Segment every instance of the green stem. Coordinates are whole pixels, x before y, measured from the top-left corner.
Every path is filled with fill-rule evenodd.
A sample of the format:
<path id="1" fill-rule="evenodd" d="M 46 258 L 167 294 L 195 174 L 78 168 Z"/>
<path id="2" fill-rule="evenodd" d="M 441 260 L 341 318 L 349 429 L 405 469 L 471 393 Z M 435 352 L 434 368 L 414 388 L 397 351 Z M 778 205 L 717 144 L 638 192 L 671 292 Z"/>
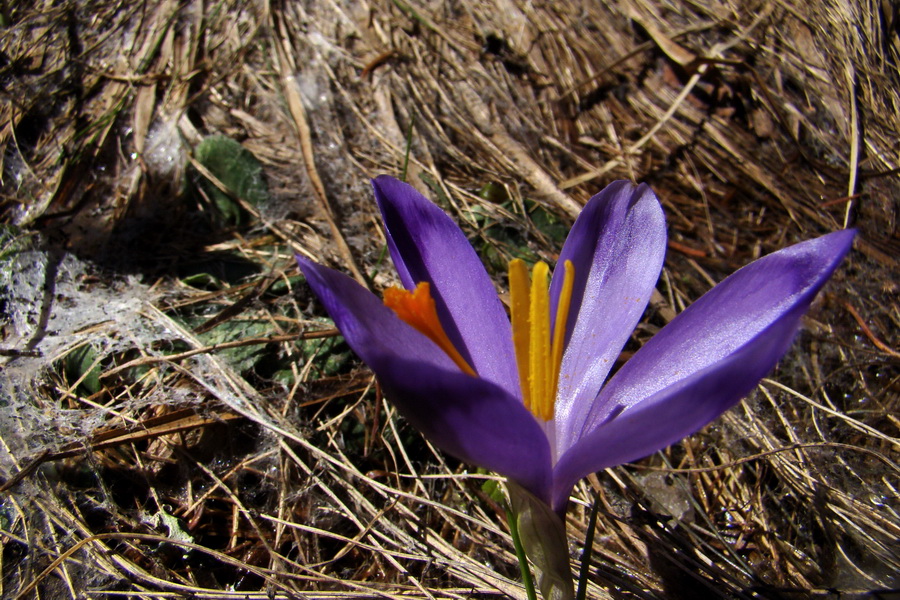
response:
<path id="1" fill-rule="evenodd" d="M 507 519 L 517 558 L 519 562 L 523 585 L 525 588 L 528 600 L 537 600 L 535 588 L 527 558 L 519 534 L 517 517 L 507 505 L 506 510 Z"/>
<path id="2" fill-rule="evenodd" d="M 419 15 L 414 9 L 405 3 L 400 0 L 393 0 L 393 4 L 408 16 L 414 20 L 415 20 L 424 26 L 429 29 L 433 29 L 426 20 Z"/>
<path id="3" fill-rule="evenodd" d="M 581 565 L 579 573 L 578 588 L 576 596 L 576 600 L 585 600 L 587 589 L 587 581 L 589 573 L 593 549 L 593 544 L 599 505 L 599 494 L 594 500 L 585 537 L 585 544 L 581 559 Z"/>
<path id="4" fill-rule="evenodd" d="M 407 172 L 411 147 L 411 143 L 415 118 L 415 113 L 411 113 L 409 125 L 407 133 L 406 145 L 403 165 L 400 180 L 405 182 L 407 177 Z"/>

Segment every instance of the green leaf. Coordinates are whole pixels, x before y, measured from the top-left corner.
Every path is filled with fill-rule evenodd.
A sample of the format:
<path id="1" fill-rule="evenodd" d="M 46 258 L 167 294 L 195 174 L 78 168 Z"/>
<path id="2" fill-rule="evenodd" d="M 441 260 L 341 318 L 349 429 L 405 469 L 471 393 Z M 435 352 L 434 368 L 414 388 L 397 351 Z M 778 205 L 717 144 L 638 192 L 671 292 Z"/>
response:
<path id="1" fill-rule="evenodd" d="M 481 487 L 482 491 L 490 497 L 494 501 L 501 505 L 505 503 L 505 499 L 503 491 L 499 481 L 495 479 L 489 479 L 484 481 Z M 480 474 L 490 474 L 491 472 L 485 469 L 479 467 L 476 471 Z"/>
<path id="2" fill-rule="evenodd" d="M 479 190 L 478 195 L 481 198 L 495 204 L 502 204 L 510 200 L 509 199 L 506 188 L 501 184 L 494 182 L 488 182 Z"/>
<path id="3" fill-rule="evenodd" d="M 548 211 L 542 206 L 533 200 L 525 199 L 525 206 L 536 229 L 537 229 L 558 245 L 561 245 L 565 240 L 568 234 L 569 226 L 552 213 Z"/>
<path id="4" fill-rule="evenodd" d="M 203 333 L 198 336 L 203 343 L 209 345 L 215 345 L 247 339 L 266 336 L 271 334 L 271 325 L 264 321 L 252 321 L 240 319 L 230 319 Z M 248 345 L 222 349 L 218 351 L 218 355 L 242 373 L 251 370 L 267 353 L 265 344 L 252 344 Z M 198 324 L 203 321 L 198 319 Z"/>
<path id="5" fill-rule="evenodd" d="M 235 251 L 215 251 L 194 256 L 178 264 L 177 271 L 182 282 L 195 288 L 210 291 L 223 290 L 231 286 L 246 282 L 252 277 L 259 274 L 262 266 L 251 261 L 244 255 Z"/>
<path id="6" fill-rule="evenodd" d="M 452 208 L 452 203 L 445 193 L 443 189 L 438 182 L 429 173 L 422 171 L 419 175 L 420 180 L 434 193 L 432 201 L 447 212 Z"/>
<path id="7" fill-rule="evenodd" d="M 574 600 L 574 590 L 564 522 L 547 504 L 513 482 L 508 481 L 507 485 L 512 513 L 517 522 L 519 535 L 523 546 L 528 557 L 538 570 L 539 587 L 544 600 Z"/>
<path id="8" fill-rule="evenodd" d="M 301 362 L 314 361 L 314 365 L 324 377 L 333 376 L 346 371 L 352 360 L 352 354 L 343 337 L 337 336 L 325 338 L 304 340 L 298 340 L 298 348 Z M 327 319 L 315 319 L 328 327 L 334 327 L 333 322 Z"/>
<path id="9" fill-rule="evenodd" d="M 194 150 L 194 158 L 231 193 L 226 193 L 209 180 L 203 179 L 203 189 L 211 199 L 225 221 L 232 224 L 240 224 L 244 219 L 245 213 L 239 204 L 233 199 L 232 195 L 240 198 L 254 206 L 258 206 L 269 199 L 268 187 L 263 175 L 261 163 L 252 153 L 236 141 L 224 136 L 212 136 L 203 140 Z"/>
<path id="10" fill-rule="evenodd" d="M 281 278 L 277 279 L 268 289 L 265 293 L 265 297 L 272 298 L 283 296 L 290 293 L 306 280 L 300 275 L 295 275 L 285 279 Z"/>
<path id="11" fill-rule="evenodd" d="M 88 343 L 74 349 L 65 356 L 63 365 L 67 382 L 71 384 L 81 380 L 77 388 L 80 393 L 86 396 L 90 396 L 101 390 L 100 375 L 102 371 L 99 361 L 99 355 L 96 349 Z"/>

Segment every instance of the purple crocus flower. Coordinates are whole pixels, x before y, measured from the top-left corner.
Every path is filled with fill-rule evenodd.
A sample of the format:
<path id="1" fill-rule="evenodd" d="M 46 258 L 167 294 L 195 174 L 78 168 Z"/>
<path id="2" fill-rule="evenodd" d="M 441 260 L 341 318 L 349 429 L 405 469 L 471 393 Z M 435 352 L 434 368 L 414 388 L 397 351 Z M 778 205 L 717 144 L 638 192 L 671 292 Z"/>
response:
<path id="1" fill-rule="evenodd" d="M 792 246 L 755 261 L 724 280 L 663 328 L 607 381 L 610 370 L 646 307 L 662 267 L 666 243 L 664 212 L 650 187 L 617 181 L 589 200 L 567 238 L 548 289 L 546 264 L 538 263 L 531 278 L 521 261 L 510 267 L 512 324 L 491 280 L 465 236 L 450 217 L 407 184 L 382 175 L 373 181 L 375 196 L 382 213 L 389 249 L 405 290 L 389 289 L 383 301 L 343 274 L 297 257 L 304 275 L 353 350 L 374 370 L 387 396 L 407 420 L 437 446 L 461 459 L 504 475 L 562 515 L 574 483 L 590 473 L 646 456 L 700 429 L 747 394 L 788 349 L 804 312 L 850 248 L 855 232 L 843 230 Z"/>

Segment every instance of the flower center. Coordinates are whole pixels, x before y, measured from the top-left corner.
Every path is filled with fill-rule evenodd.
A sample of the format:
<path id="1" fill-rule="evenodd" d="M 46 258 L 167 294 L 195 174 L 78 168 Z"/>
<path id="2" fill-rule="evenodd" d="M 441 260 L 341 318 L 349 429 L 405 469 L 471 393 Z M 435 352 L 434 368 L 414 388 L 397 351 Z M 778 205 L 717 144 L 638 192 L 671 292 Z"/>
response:
<path id="1" fill-rule="evenodd" d="M 410 325 L 438 345 L 454 362 L 465 373 L 472 376 L 478 376 L 474 370 L 461 355 L 447 335 L 438 317 L 435 302 L 430 292 L 430 282 L 420 282 L 413 291 L 391 286 L 384 291 L 384 303 L 397 314 L 399 318 Z"/>
<path id="2" fill-rule="evenodd" d="M 574 277 L 574 267 L 571 261 L 565 260 L 563 282 L 556 308 L 555 322 L 551 328 L 549 282 L 549 267 L 542 261 L 535 264 L 530 278 L 526 264 L 518 258 L 509 262 L 509 277 L 512 335 L 524 404 L 535 416 L 545 421 L 552 420 L 565 341 L 565 329 L 571 302 Z M 441 348 L 463 372 L 474 377 L 478 375 L 455 347 L 440 322 L 428 282 L 420 282 L 413 291 L 391 286 L 384 291 L 384 303 L 397 314 L 399 318 L 427 337 Z"/>
<path id="3" fill-rule="evenodd" d="M 565 339 L 565 328 L 572 296 L 574 277 L 574 266 L 567 259 L 564 264 L 564 278 L 556 309 L 556 319 L 551 332 L 549 284 L 549 268 L 542 260 L 533 267 L 530 283 L 527 267 L 523 261 L 514 258 L 509 265 L 509 278 L 512 332 L 521 387 L 525 405 L 535 416 L 545 421 L 552 420 Z"/>

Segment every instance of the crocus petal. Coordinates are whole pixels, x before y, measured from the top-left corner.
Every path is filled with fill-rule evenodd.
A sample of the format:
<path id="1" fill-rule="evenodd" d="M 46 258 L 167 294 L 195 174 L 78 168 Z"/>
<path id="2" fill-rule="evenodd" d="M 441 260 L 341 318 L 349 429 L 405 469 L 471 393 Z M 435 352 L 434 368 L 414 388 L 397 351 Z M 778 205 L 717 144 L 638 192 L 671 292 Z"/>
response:
<path id="1" fill-rule="evenodd" d="M 801 310 L 796 316 L 775 324 L 754 343 L 749 344 L 715 365 L 688 377 L 640 402 L 631 409 L 613 417 L 580 439 L 555 466 L 552 507 L 558 512 L 564 510 L 572 487 L 582 478 L 591 473 L 644 457 L 680 440 L 702 428 L 750 392 L 790 345 Z"/>
<path id="2" fill-rule="evenodd" d="M 610 185 L 590 200 L 574 224 L 560 255 L 558 266 L 571 259 L 576 273 L 567 334 L 568 341 L 562 365 L 555 411 L 556 427 L 556 455 L 560 456 L 576 440 L 582 429 L 588 411 L 616 359 L 644 311 L 662 267 L 666 244 L 665 220 L 659 201 L 648 185 L 635 186 L 625 180 Z M 562 279 L 562 269 L 557 267 L 551 287 L 551 306 L 555 307 Z"/>
<path id="3" fill-rule="evenodd" d="M 464 461 L 481 466 L 514 479 L 537 496 L 549 501 L 550 477 L 549 446 L 540 427 L 519 399 L 488 380 L 464 374 L 433 342 L 401 320 L 375 296 L 347 276 L 299 257 L 298 261 L 309 284 L 321 301 L 350 346 L 377 375 L 387 396 L 406 419 L 428 439 L 444 451 Z"/>
<path id="4" fill-rule="evenodd" d="M 589 473 L 650 454 L 695 431 L 739 401 L 769 371 L 788 348 L 804 312 L 850 248 L 855 232 L 848 229 L 786 248 L 761 259 L 736 272 L 698 300 L 640 349 L 608 383 L 592 406 L 580 438 L 557 463 L 554 474 L 554 507 L 562 505 L 575 482 Z"/>
<path id="5" fill-rule="evenodd" d="M 479 258 L 463 233 L 449 216 L 407 184 L 387 176 L 380 176 L 373 181 L 375 196 L 382 214 L 390 252 L 404 286 L 411 290 L 418 282 L 429 281 L 441 321 L 450 339 L 479 375 L 495 383 L 512 395 L 520 395 L 509 320 L 495 288 Z"/>

